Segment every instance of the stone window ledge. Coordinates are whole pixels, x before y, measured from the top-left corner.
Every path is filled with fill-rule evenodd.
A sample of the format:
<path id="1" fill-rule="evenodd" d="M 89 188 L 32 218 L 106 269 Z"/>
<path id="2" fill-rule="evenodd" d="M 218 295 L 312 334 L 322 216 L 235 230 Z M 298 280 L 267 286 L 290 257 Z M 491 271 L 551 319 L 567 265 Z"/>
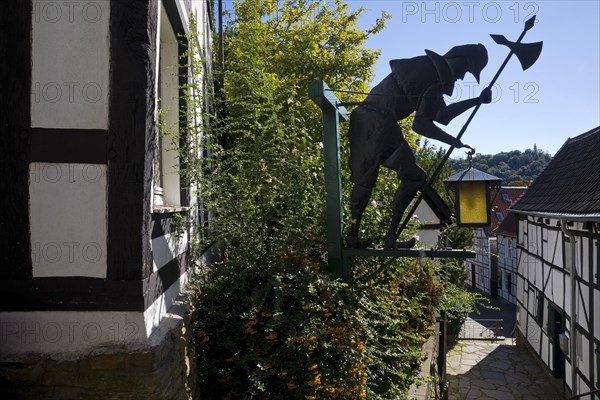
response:
<path id="1" fill-rule="evenodd" d="M 153 208 L 152 213 L 155 214 L 161 214 L 182 213 L 188 213 L 191 207 L 185 206 L 179 206 L 159 205 L 155 205 Z"/>

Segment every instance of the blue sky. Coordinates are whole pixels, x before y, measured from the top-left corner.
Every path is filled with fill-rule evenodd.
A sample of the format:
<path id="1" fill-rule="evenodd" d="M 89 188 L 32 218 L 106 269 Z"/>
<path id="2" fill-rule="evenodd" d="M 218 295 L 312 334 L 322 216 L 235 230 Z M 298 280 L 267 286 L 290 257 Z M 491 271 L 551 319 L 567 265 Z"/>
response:
<path id="1" fill-rule="evenodd" d="M 516 58 L 511 59 L 494 87 L 494 97 L 492 103 L 481 107 L 462 138 L 463 142 L 476 148 L 478 153 L 493 154 L 504 151 L 519 150 L 523 151 L 536 145 L 538 149 L 554 155 L 566 140 L 600 125 L 600 0 L 571 1 L 561 0 L 525 1 L 438 1 L 354 0 L 349 2 L 352 8 L 364 7 L 366 11 L 359 20 L 359 26 L 366 29 L 384 10 L 393 17 L 387 21 L 386 28 L 367 43 L 367 47 L 381 49 L 381 56 L 376 65 L 375 85 L 390 72 L 389 60 L 400 58 L 408 58 L 424 54 L 424 48 L 443 54 L 456 44 L 481 43 L 488 49 L 489 61 L 481 76 L 480 86 L 470 74 L 457 83 L 455 92 L 448 103 L 478 95 L 486 83 L 490 82 L 508 53 L 508 48 L 494 43 L 488 34 L 501 34 L 514 42 L 523 30 L 524 21 L 536 14 L 536 25 L 524 36 L 523 43 L 544 41 L 542 53 L 537 63 L 524 72 Z M 468 111 L 443 128 L 452 135 L 457 135 L 471 111 Z M 231 11 L 232 1 L 224 0 L 224 8 Z M 463 150 L 456 150 L 452 157 L 464 157 Z"/>
<path id="2" fill-rule="evenodd" d="M 364 7 L 368 9 L 359 22 L 360 27 L 367 27 L 383 10 L 392 15 L 384 30 L 372 38 L 366 46 L 381 49 L 381 55 L 376 67 L 376 84 L 389 73 L 389 60 L 397 58 L 407 58 L 423 54 L 424 48 L 443 54 L 456 44 L 481 43 L 488 49 L 489 61 L 481 76 L 480 86 L 469 73 L 458 86 L 449 102 L 477 95 L 493 77 L 508 53 L 508 48 L 494 43 L 488 34 L 502 34 L 514 42 L 523 30 L 524 21 L 533 15 L 537 15 L 536 24 L 524 37 L 523 43 L 544 41 L 542 53 L 536 64 L 524 72 L 516 58 L 511 59 L 495 85 L 493 103 L 481 107 L 462 138 L 463 142 L 475 147 L 478 153 L 493 154 L 503 151 L 524 150 L 535 146 L 554 155 L 566 140 L 600 125 L 600 2 L 596 0 L 576 1 L 483 1 L 350 1 L 352 7 Z M 469 114 L 470 110 L 442 129 L 453 135 L 458 134 Z M 463 150 L 456 150 L 452 157 L 464 157 Z"/>

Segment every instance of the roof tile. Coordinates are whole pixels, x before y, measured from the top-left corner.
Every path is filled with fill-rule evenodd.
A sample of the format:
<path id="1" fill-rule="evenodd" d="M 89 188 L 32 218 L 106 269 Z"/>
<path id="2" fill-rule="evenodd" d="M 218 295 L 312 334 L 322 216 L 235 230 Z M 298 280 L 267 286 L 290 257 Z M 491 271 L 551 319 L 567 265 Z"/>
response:
<path id="1" fill-rule="evenodd" d="M 600 213 L 600 126 L 576 137 L 568 139 L 542 173 L 532 184 L 529 189 L 512 208 L 519 211 L 581 214 Z"/>

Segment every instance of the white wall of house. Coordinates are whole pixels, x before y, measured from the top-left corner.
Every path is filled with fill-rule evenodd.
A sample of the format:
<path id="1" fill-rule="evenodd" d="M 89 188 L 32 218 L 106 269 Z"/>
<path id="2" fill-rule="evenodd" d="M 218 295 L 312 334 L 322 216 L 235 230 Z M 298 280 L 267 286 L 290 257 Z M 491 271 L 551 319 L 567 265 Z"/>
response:
<path id="1" fill-rule="evenodd" d="M 107 129 L 110 61 L 110 3 L 104 1 L 54 2 L 35 0 L 32 4 L 32 34 L 31 125 L 36 128 L 57 129 L 82 129 L 80 135 L 86 135 L 88 129 Z M 72 276 L 106 277 L 107 188 L 106 165 L 98 164 L 51 163 L 30 163 L 29 173 L 31 249 L 34 277 Z M 52 135 L 53 130 L 44 134 Z"/>
<path id="2" fill-rule="evenodd" d="M 567 386 L 571 387 L 571 368 L 575 363 L 577 374 L 577 393 L 583 393 L 596 387 L 600 381 L 600 323 L 597 317 L 600 310 L 600 278 L 598 274 L 599 233 L 591 233 L 582 222 L 576 222 L 567 227 L 576 237 L 574 247 L 558 227 L 559 219 L 527 217 L 519 222 L 517 291 L 516 295 L 518 328 L 529 344 L 551 371 L 561 368 L 554 364 L 554 352 L 558 351 L 558 344 L 554 337 L 554 317 L 560 315 L 563 320 L 563 329 L 570 341 L 575 339 L 576 347 L 575 358 L 570 354 L 564 358 L 564 381 Z M 575 251 L 575 262 L 576 280 L 574 297 L 571 290 L 571 273 L 573 266 L 571 255 Z M 575 301 L 577 328 L 573 330 L 571 305 L 573 296 Z"/>
<path id="3" fill-rule="evenodd" d="M 44 0 L 34 0 L 32 18 L 32 61 L 31 111 L 32 127 L 63 130 L 85 135 L 87 130 L 107 130 L 109 126 L 109 95 L 110 73 L 120 73 L 110 70 L 110 1 L 49 2 Z M 164 321 L 171 319 L 170 309 L 190 277 L 190 270 L 179 271 L 178 279 L 171 280 L 168 287 L 161 287 L 160 270 L 187 251 L 191 233 L 185 230 L 175 233 L 173 229 L 150 239 L 152 254 L 151 276 L 140 283 L 140 296 L 147 296 L 148 303 L 143 311 L 0 311 L 0 345 L 3 359 L 31 353 L 58 354 L 65 358 L 74 357 L 99 346 L 146 345 L 156 338 L 165 335 Z M 32 162 L 29 168 L 31 250 L 33 278 L 66 277 L 107 278 L 107 187 L 109 178 L 106 164 L 58 163 Z M 157 43 L 162 43 L 162 52 L 158 50 L 157 63 L 161 53 L 168 60 L 178 63 L 177 40 L 162 6 L 158 9 L 164 23 L 157 31 Z M 208 7 L 204 1 L 185 2 L 177 1 L 179 14 L 187 15 L 186 6 L 199 14 L 198 28 L 208 33 L 201 36 L 210 39 Z M 165 75 L 162 90 L 168 99 L 177 98 L 178 70 L 172 66 Z M 168 203 L 179 205 L 179 173 L 165 174 L 167 190 L 174 196 L 166 198 Z M 179 161 L 165 150 L 166 169 L 174 170 Z M 177 104 L 169 120 L 178 124 Z M 148 297 L 151 291 L 161 294 L 156 297 Z"/>
<path id="4" fill-rule="evenodd" d="M 490 295 L 491 264 L 492 250 L 492 245 L 491 241 L 496 239 L 488 237 L 483 228 L 478 228 L 474 230 L 473 246 L 476 253 L 476 258 L 465 263 L 465 268 L 467 269 L 468 277 L 466 283 L 470 286 L 485 294 Z M 473 277 L 474 279 L 475 286 L 473 287 Z"/>
<path id="5" fill-rule="evenodd" d="M 31 95 L 31 127 L 85 129 L 108 129 L 109 78 L 110 68 L 110 2 L 83 0 L 75 2 L 57 2 L 42 0 L 34 0 L 32 16 L 32 72 Z"/>
<path id="6" fill-rule="evenodd" d="M 159 1 L 159 8 L 157 36 L 157 71 L 155 85 L 157 95 L 156 114 L 157 120 L 160 108 L 164 117 L 163 123 L 167 131 L 178 135 L 179 128 L 179 109 L 183 103 L 179 98 L 179 64 L 186 61 L 180 59 L 178 44 L 180 40 L 174 30 L 163 1 Z M 179 143 L 173 140 L 173 136 L 163 135 L 156 138 L 160 143 L 156 156 L 159 160 L 155 165 L 153 185 L 155 192 L 153 196 L 153 208 L 155 215 L 168 215 L 173 212 L 181 212 L 184 219 L 197 220 L 198 216 L 196 212 L 197 197 L 191 194 L 189 207 L 178 207 L 182 204 L 180 195 L 181 183 L 179 148 Z M 185 229 L 178 231 L 174 229 L 151 240 L 153 270 L 155 274 L 183 255 L 188 251 L 191 237 L 199 234 L 193 229 Z M 146 311 L 144 317 L 146 331 L 150 333 L 161 329 L 161 321 L 169 315 L 169 309 L 174 303 L 178 294 L 187 282 L 192 272 L 188 268 Z M 205 1 L 187 1 L 177 0 L 177 15 L 183 23 L 184 29 L 189 33 L 189 13 L 195 13 L 197 23 L 198 36 L 205 41 L 199 44 L 210 48 L 211 33 L 209 23 L 208 9 Z M 162 196 L 156 196 L 157 183 L 161 186 Z M 201 63 L 205 60 L 196 59 L 191 62 Z M 201 151 L 200 145 L 190 147 Z M 200 140 L 200 136 L 189 139 Z M 195 193 L 194 186 L 189 191 Z M 198 119 L 197 124 L 203 124 Z"/>
<path id="7" fill-rule="evenodd" d="M 500 234 L 497 235 L 498 253 L 498 297 L 510 303 L 516 304 L 515 294 L 516 294 L 517 278 L 517 238 Z"/>
<path id="8" fill-rule="evenodd" d="M 106 203 L 107 171 L 106 165 L 86 164 L 73 164 L 31 163 L 29 188 L 30 196 L 30 219 L 33 277 L 75 276 L 105 278 L 107 273 L 107 207 Z"/>
<path id="9" fill-rule="evenodd" d="M 6 361 L 28 353 L 51 354 L 55 360 L 70 360 L 97 348 L 106 349 L 110 346 L 144 347 L 161 341 L 167 333 L 161 326 L 166 317 L 172 317 L 168 312 L 189 279 L 189 273 L 184 273 L 163 295 L 154 301 L 144 312 L 62 311 L 4 312 L 0 313 L 0 343 L 2 347 L 2 360 Z"/>
<path id="10" fill-rule="evenodd" d="M 415 214 L 418 218 L 420 225 L 439 225 L 440 221 L 436 214 L 426 202 L 422 201 L 416 209 Z M 428 248 L 434 247 L 438 244 L 438 240 L 440 232 L 440 229 L 427 228 L 427 229 L 418 229 L 419 245 Z"/>

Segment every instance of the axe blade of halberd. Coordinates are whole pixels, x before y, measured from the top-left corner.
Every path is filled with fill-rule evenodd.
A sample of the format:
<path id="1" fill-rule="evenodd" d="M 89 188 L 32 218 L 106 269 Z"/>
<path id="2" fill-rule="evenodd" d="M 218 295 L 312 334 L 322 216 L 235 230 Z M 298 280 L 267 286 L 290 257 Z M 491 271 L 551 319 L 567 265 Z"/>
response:
<path id="1" fill-rule="evenodd" d="M 523 70 L 526 70 L 534 64 L 540 56 L 544 42 L 526 43 L 517 43 L 509 41 L 505 36 L 501 35 L 491 34 L 492 39 L 498 44 L 507 46 L 519 60 Z"/>

